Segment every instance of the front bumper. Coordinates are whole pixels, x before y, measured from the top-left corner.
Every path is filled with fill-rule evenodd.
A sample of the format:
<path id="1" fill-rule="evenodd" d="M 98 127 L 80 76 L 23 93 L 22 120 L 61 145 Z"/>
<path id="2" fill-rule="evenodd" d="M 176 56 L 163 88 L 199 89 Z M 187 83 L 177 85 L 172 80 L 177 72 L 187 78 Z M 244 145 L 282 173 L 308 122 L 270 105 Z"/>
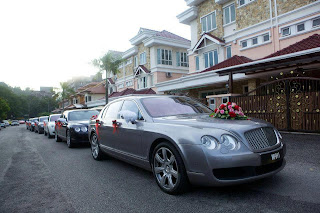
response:
<path id="1" fill-rule="evenodd" d="M 193 184 L 207 186 L 223 186 L 244 183 L 264 178 L 275 174 L 283 169 L 286 163 L 284 157 L 286 153 L 286 147 L 282 143 L 279 147 L 262 153 L 255 153 L 248 150 L 246 151 L 236 152 L 232 154 L 223 154 L 209 153 L 211 151 L 202 146 L 197 147 L 197 151 L 192 154 L 190 147 L 184 147 L 183 151 L 186 157 L 185 159 L 189 181 Z M 271 154 L 280 152 L 280 158 L 273 160 L 265 158 L 271 156 Z M 192 149 L 195 149 L 194 145 Z"/>
<path id="2" fill-rule="evenodd" d="M 88 134 L 88 132 L 84 132 L 80 131 L 81 132 L 75 132 L 73 129 L 71 132 L 71 139 L 73 143 L 89 143 Z"/>

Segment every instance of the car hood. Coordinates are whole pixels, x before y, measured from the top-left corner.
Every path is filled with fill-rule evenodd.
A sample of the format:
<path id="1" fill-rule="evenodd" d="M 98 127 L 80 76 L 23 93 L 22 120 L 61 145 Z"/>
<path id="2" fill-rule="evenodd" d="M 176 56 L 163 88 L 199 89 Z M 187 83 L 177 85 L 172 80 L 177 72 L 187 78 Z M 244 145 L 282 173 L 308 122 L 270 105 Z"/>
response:
<path id="1" fill-rule="evenodd" d="M 209 117 L 209 115 L 207 114 L 202 114 L 198 115 L 186 115 L 172 116 L 157 118 L 154 119 L 154 122 L 158 123 L 162 123 L 188 126 L 201 129 L 208 128 L 215 128 L 222 129 L 227 131 L 236 132 L 245 132 L 245 131 L 262 127 L 271 126 L 272 128 L 272 125 L 262 120 L 253 118 L 249 118 L 249 120 L 238 120 L 222 119 Z"/>

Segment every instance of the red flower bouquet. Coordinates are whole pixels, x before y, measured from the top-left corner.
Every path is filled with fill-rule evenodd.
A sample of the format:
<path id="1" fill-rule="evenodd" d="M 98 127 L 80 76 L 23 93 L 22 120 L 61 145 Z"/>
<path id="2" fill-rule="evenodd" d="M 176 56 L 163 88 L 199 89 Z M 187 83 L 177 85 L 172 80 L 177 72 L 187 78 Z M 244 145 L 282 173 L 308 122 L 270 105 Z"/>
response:
<path id="1" fill-rule="evenodd" d="M 248 118 L 249 117 L 245 116 L 241 108 L 235 103 L 228 102 L 227 104 L 221 104 L 218 109 L 217 107 L 214 111 L 214 113 L 210 114 L 210 117 L 225 119 L 229 119 L 233 120 L 237 119 L 238 120 L 247 120 Z"/>

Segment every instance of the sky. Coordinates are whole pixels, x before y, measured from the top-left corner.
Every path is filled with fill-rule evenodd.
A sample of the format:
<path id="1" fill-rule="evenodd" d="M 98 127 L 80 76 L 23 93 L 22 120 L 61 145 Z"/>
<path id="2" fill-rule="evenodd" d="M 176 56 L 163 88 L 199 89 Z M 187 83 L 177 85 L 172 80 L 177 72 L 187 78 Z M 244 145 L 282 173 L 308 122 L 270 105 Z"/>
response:
<path id="1" fill-rule="evenodd" d="M 0 82 L 4 82 L 14 87 L 20 87 L 25 90 L 26 86 L 38 91 L 41 86 L 59 87 L 59 83 L 77 76 L 90 76 L 99 71 L 90 64 L 91 60 L 98 58 L 109 50 L 124 51 L 132 47 L 129 40 L 136 35 L 141 27 L 157 30 L 166 30 L 184 37 L 190 40 L 190 27 L 179 22 L 176 16 L 188 8 L 184 0 L 64 0 L 0 0 Z"/>

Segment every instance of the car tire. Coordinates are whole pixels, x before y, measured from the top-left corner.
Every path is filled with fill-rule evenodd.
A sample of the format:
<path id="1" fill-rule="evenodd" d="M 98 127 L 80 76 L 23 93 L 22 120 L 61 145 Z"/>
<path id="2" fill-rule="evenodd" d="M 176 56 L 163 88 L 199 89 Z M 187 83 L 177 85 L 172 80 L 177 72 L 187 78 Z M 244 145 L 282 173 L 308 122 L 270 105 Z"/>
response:
<path id="1" fill-rule="evenodd" d="M 62 141 L 60 137 L 58 135 L 56 131 L 55 133 L 55 141 L 57 142 L 61 142 Z"/>
<path id="2" fill-rule="evenodd" d="M 66 136 L 67 140 L 67 144 L 68 148 L 74 148 L 75 147 L 74 143 L 71 138 L 70 134 L 70 130 L 67 130 Z"/>
<path id="3" fill-rule="evenodd" d="M 99 161 L 103 160 L 106 156 L 100 148 L 98 137 L 96 133 L 93 133 L 90 138 L 91 152 L 93 159 Z"/>
<path id="4" fill-rule="evenodd" d="M 152 162 L 151 162 L 153 174 L 155 178 L 156 182 L 162 191 L 166 193 L 174 195 L 183 193 L 189 190 L 189 186 L 190 186 L 185 167 L 181 156 L 177 149 L 173 145 L 168 142 L 162 142 L 156 146 L 153 152 L 152 157 Z"/>
<path id="5" fill-rule="evenodd" d="M 44 132 L 44 136 L 47 136 L 47 132 L 45 130 Z"/>
<path id="6" fill-rule="evenodd" d="M 47 136 L 50 140 L 51 137 L 50 132 L 48 132 L 47 135 Z"/>

